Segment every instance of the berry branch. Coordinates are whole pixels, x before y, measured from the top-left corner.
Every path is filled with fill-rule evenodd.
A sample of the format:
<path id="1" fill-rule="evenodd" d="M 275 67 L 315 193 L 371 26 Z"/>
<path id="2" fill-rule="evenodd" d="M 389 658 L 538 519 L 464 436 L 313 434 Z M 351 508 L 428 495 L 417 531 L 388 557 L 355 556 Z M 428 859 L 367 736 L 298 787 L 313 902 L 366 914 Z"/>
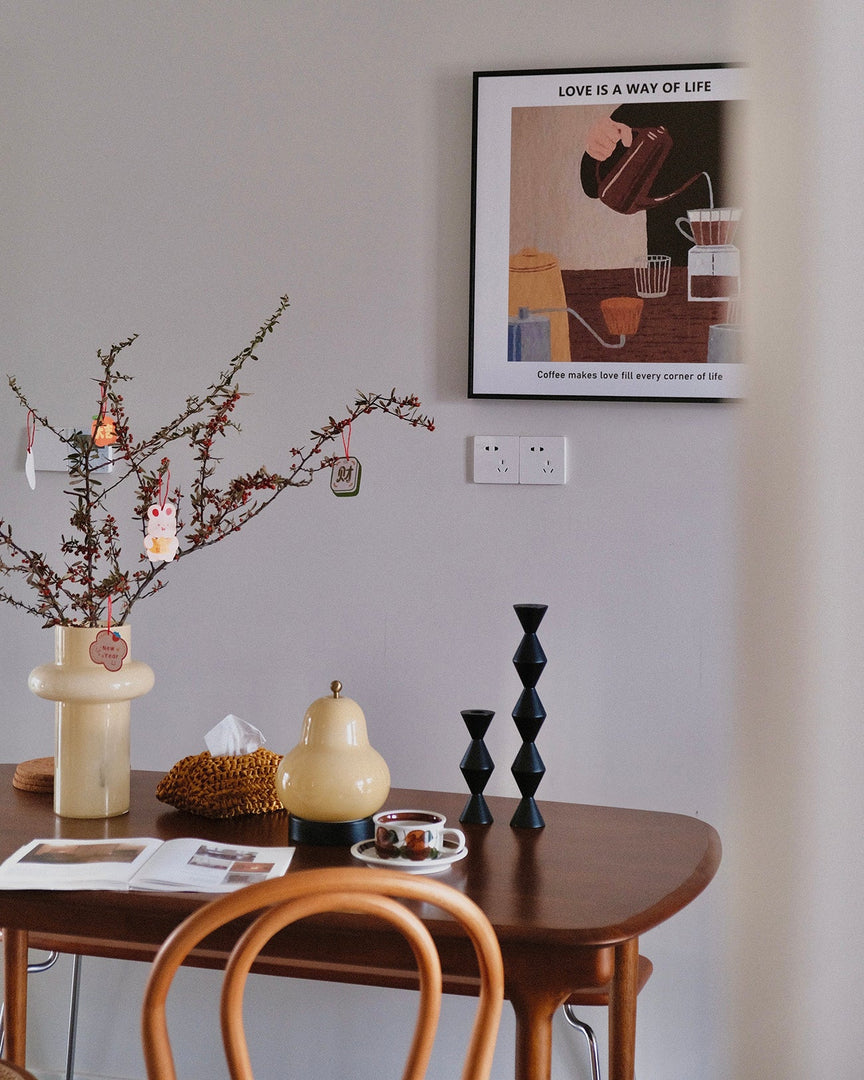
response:
<path id="1" fill-rule="evenodd" d="M 0 588 L 0 601 L 43 619 L 43 625 L 100 625 L 110 596 L 114 623 L 123 624 L 136 602 L 157 592 L 166 584 L 164 572 L 173 562 L 151 561 L 141 548 L 133 565 L 124 569 L 120 528 L 108 505 L 109 496 L 122 487 L 133 487 L 133 521 L 142 538 L 147 534 L 148 508 L 169 497 L 176 508 L 180 542 L 173 563 L 229 537 L 262 512 L 287 488 L 308 486 L 321 470 L 331 468 L 340 455 L 325 452 L 344 430 L 365 415 L 379 412 L 433 432 L 433 420 L 421 412 L 418 397 L 359 392 L 342 419 L 328 418 L 328 422 L 310 433 L 310 443 L 292 449 L 290 466 L 284 475 L 262 467 L 219 484 L 216 478 L 221 462 L 215 451 L 222 439 L 241 429 L 232 417 L 243 396 L 236 381 L 247 361 L 257 361 L 256 350 L 274 330 L 290 303 L 283 296 L 275 312 L 201 396 L 190 396 L 175 417 L 145 439 L 135 440 L 121 387 L 132 378 L 118 369 L 118 360 L 137 338 L 136 334 L 96 354 L 102 369 L 98 379 L 99 407 L 90 432 L 63 432 L 33 406 L 13 376 L 8 379 L 10 388 L 31 419 L 65 443 L 70 481 L 71 533 L 61 536 L 62 569 L 54 569 L 44 554 L 19 545 L 8 522 L 0 517 L 0 574 L 7 580 Z M 187 496 L 179 485 L 167 491 L 172 460 L 167 451 L 179 440 L 185 443 L 192 457 L 193 475 Z M 106 474 L 95 439 L 109 417 L 114 424 L 113 474 Z M 18 595 L 17 583 L 25 585 L 31 592 Z M 181 521 L 188 503 L 189 522 Z"/>

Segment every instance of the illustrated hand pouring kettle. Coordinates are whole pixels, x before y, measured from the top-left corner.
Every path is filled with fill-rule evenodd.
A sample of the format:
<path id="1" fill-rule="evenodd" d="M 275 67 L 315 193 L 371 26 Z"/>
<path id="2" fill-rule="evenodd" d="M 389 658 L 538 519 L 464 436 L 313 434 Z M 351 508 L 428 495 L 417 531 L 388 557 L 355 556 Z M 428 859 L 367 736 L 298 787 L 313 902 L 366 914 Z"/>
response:
<path id="1" fill-rule="evenodd" d="M 606 206 L 622 214 L 631 214 L 661 205 L 677 196 L 703 175 L 707 178 L 710 187 L 710 177 L 704 172 L 697 173 L 673 192 L 660 196 L 651 196 L 649 192 L 673 145 L 672 137 L 664 126 L 632 129 L 632 142 L 605 175 L 601 175 L 601 163 L 597 161 L 596 172 L 599 198 Z"/>

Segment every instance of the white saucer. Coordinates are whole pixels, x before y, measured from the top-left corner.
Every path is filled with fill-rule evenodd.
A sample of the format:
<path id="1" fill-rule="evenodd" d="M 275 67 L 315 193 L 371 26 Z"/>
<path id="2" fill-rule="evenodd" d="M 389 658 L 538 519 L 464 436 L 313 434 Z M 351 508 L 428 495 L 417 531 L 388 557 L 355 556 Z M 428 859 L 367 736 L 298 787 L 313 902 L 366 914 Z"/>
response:
<path id="1" fill-rule="evenodd" d="M 458 848 L 445 842 L 445 852 L 436 859 L 415 862 L 401 858 L 382 859 L 376 852 L 374 840 L 369 839 L 354 844 L 351 848 L 351 854 L 356 858 L 372 866 L 401 870 L 414 874 L 434 874 L 444 871 L 467 855 L 467 847 Z"/>

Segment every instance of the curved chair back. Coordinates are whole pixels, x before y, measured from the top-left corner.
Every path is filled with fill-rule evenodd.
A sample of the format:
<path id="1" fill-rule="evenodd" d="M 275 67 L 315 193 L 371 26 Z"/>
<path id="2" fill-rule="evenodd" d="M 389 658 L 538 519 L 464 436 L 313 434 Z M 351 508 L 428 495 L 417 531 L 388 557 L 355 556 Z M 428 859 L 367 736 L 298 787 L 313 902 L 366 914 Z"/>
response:
<path id="1" fill-rule="evenodd" d="M 243 1022 L 242 1001 L 245 982 L 256 957 L 273 935 L 299 919 L 325 912 L 364 913 L 386 921 L 408 940 L 418 967 L 420 992 L 416 1024 L 402 1080 L 421 1080 L 425 1076 L 438 1024 L 442 983 L 441 967 L 437 949 L 424 923 L 399 900 L 413 900 L 434 905 L 462 923 L 477 956 L 481 983 L 480 994 L 461 1080 L 488 1080 L 503 1002 L 503 966 L 498 942 L 491 924 L 477 905 L 457 890 L 441 882 L 396 871 L 353 867 L 289 872 L 286 876 L 250 886 L 214 900 L 191 915 L 170 935 L 155 957 L 145 993 L 142 1015 L 143 1048 L 148 1080 L 177 1080 L 166 1020 L 166 1000 L 173 977 L 190 952 L 209 934 L 240 916 L 261 912 L 239 936 L 225 967 L 221 1004 L 221 1023 L 227 1063 L 232 1080 L 254 1080 Z"/>

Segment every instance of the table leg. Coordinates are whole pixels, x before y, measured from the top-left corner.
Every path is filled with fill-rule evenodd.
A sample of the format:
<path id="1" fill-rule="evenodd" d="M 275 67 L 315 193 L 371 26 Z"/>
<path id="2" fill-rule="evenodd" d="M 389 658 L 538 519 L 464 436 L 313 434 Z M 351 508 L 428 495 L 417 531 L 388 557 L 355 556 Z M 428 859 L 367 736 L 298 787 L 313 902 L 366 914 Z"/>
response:
<path id="1" fill-rule="evenodd" d="M 609 1032 L 609 1080 L 633 1080 L 635 1065 L 636 1012 L 638 986 L 638 967 L 639 945 L 638 938 L 632 938 L 615 946 L 615 964 L 609 1002 L 608 1018 Z"/>
<path id="2" fill-rule="evenodd" d="M 533 994 L 526 996 L 511 996 L 511 1003 L 514 1009 L 516 1021 L 515 1039 L 516 1043 L 515 1080 L 551 1080 L 552 1021 L 555 1014 L 568 995 L 559 993 L 554 995 Z"/>
<path id="3" fill-rule="evenodd" d="M 551 1080 L 553 1020 L 563 1004 L 578 987 L 605 986 L 613 977 L 615 965 L 615 949 L 610 946 L 553 950 L 544 947 L 526 948 L 506 942 L 502 946 L 505 974 L 505 996 L 510 1000 L 515 1016 L 515 1080 Z"/>
<path id="4" fill-rule="evenodd" d="M 24 1068 L 26 1061 L 27 979 L 28 947 L 28 934 L 26 930 L 3 929 L 5 1001 L 5 1057 L 14 1064 Z"/>

